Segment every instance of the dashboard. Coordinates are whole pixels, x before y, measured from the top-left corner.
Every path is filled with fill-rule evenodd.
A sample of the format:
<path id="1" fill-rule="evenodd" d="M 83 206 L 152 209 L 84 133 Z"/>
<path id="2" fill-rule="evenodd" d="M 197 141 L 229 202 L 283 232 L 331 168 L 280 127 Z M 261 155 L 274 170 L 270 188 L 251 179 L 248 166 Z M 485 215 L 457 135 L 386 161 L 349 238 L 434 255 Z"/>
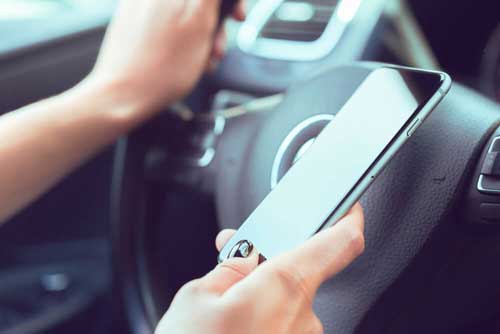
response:
<path id="1" fill-rule="evenodd" d="M 313 0 L 309 1 L 289 0 L 258 1 L 252 8 L 246 21 L 240 28 L 237 34 L 231 34 L 234 47 L 230 49 L 217 74 L 218 81 L 223 88 L 227 87 L 256 95 L 267 95 L 283 91 L 292 83 L 323 68 L 360 59 L 364 57 L 374 45 L 378 44 L 376 31 L 380 22 L 386 0 L 363 1 L 359 0 Z"/>
<path id="2" fill-rule="evenodd" d="M 481 0 L 476 3 L 442 1 L 409 1 L 401 2 L 350 0 L 274 0 L 270 1 L 252 1 L 250 14 L 243 26 L 233 23 L 228 24 L 231 48 L 217 75 L 221 87 L 235 90 L 257 96 L 266 95 L 282 91 L 292 83 L 300 80 L 323 68 L 355 60 L 385 61 L 405 65 L 444 70 L 450 73 L 456 80 L 500 101 L 500 28 L 497 5 L 487 0 Z M 401 25 L 391 12 L 391 3 L 399 3 L 405 6 L 404 19 L 414 25 Z M 404 48 L 409 50 L 410 56 L 404 54 Z"/>

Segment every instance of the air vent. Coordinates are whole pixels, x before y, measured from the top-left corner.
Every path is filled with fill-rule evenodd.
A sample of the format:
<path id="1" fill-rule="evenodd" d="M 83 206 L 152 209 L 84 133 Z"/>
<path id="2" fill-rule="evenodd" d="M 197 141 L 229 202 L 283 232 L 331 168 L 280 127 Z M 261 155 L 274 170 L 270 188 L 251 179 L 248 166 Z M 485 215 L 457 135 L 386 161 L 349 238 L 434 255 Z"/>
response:
<path id="1" fill-rule="evenodd" d="M 297 61 L 314 61 L 326 56 L 332 51 L 361 6 L 362 0 L 260 0 L 251 11 L 246 21 L 241 27 L 238 37 L 238 45 L 243 51 L 262 57 L 274 59 Z"/>
<path id="2" fill-rule="evenodd" d="M 312 0 L 308 1 L 294 0 L 288 0 L 281 3 L 271 16 L 260 32 L 259 37 L 264 38 L 295 41 L 312 42 L 320 38 L 324 32 L 334 13 L 339 0 Z"/>

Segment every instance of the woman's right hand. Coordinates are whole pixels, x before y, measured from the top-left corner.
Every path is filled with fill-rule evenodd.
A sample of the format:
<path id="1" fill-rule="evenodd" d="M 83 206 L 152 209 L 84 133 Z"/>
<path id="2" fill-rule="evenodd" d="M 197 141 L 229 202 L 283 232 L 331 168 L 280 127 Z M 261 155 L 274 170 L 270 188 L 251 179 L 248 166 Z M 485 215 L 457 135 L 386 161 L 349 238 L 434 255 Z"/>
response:
<path id="1" fill-rule="evenodd" d="M 207 334 L 285 334 L 323 333 L 322 324 L 313 311 L 312 304 L 317 290 L 323 282 L 340 272 L 364 251 L 364 238 L 363 234 L 364 218 L 361 206 L 357 203 L 350 212 L 334 226 L 317 234 L 297 249 L 257 266 L 257 254 L 245 259 L 236 258 L 225 261 L 204 277 L 186 284 L 177 294 L 170 308 L 158 325 L 156 334 L 165 334 L 169 333 L 186 334 L 202 333 Z M 217 247 L 219 251 L 234 231 L 222 231 L 217 240 Z"/>

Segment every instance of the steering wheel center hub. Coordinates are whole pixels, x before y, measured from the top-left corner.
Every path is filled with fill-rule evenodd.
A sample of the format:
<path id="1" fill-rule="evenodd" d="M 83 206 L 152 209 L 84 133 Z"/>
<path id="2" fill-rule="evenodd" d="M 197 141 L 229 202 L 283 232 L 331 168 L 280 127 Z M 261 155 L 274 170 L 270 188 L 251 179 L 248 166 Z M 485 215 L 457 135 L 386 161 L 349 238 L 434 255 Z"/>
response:
<path id="1" fill-rule="evenodd" d="M 313 143 L 315 139 L 328 123 L 333 120 L 334 116 L 330 114 L 319 114 L 311 117 L 298 124 L 281 143 L 273 163 L 270 182 L 272 190 L 277 185 L 279 181 L 293 164 L 299 160 L 306 152 Z"/>

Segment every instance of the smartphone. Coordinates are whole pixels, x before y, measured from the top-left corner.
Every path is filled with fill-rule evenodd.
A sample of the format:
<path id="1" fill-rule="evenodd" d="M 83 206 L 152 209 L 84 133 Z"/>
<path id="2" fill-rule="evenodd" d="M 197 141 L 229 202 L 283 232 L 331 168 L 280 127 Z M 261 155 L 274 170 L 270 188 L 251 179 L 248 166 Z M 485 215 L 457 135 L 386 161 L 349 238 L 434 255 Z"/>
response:
<path id="1" fill-rule="evenodd" d="M 316 233 L 336 223 L 352 207 L 395 154 L 422 123 L 447 93 L 451 85 L 451 80 L 447 73 L 388 65 L 377 65 L 366 77 L 343 106 L 317 137 L 306 153 L 293 165 L 276 186 L 250 215 L 219 254 L 219 262 L 231 257 L 246 257 L 253 249 L 258 252 L 262 260 L 269 259 L 298 246 Z"/>

